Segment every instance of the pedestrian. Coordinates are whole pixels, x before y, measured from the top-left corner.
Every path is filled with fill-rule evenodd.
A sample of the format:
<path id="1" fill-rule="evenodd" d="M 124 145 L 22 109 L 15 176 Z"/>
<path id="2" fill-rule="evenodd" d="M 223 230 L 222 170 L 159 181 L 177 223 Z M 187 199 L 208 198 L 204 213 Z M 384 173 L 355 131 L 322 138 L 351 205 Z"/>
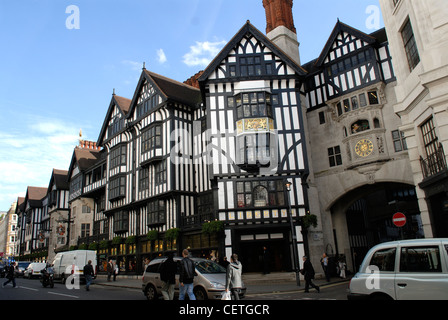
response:
<path id="1" fill-rule="evenodd" d="M 162 281 L 162 289 L 161 289 L 164 300 L 174 300 L 174 290 L 176 281 L 175 276 L 177 272 L 177 263 L 173 259 L 173 255 L 174 254 L 170 253 L 165 261 L 161 264 L 160 271 L 160 278 Z"/>
<path id="2" fill-rule="evenodd" d="M 182 253 L 183 258 L 180 263 L 181 267 L 179 282 L 180 282 L 180 289 L 179 300 L 184 300 L 186 292 L 188 295 L 190 300 L 197 300 L 193 292 L 193 286 L 194 276 L 197 275 L 195 271 L 195 267 L 193 261 L 189 257 L 189 251 L 185 248 Z"/>
<path id="3" fill-rule="evenodd" d="M 6 278 L 9 280 L 2 284 L 2 288 L 3 288 L 8 284 L 11 282 L 12 282 L 13 286 L 13 288 L 18 288 L 16 283 L 15 276 L 15 262 L 12 262 L 7 268 L 6 274 Z"/>
<path id="4" fill-rule="evenodd" d="M 305 281 L 305 293 L 309 293 L 309 288 L 310 286 L 316 289 L 318 293 L 320 293 L 320 289 L 318 285 L 317 287 L 312 281 L 313 280 L 315 276 L 315 272 L 311 262 L 309 260 L 307 256 L 303 256 L 304 266 L 303 264 L 303 269 L 300 270 L 301 274 L 304 275 Z"/>
<path id="5" fill-rule="evenodd" d="M 342 256 L 339 260 L 338 264 L 339 272 L 339 277 L 343 279 L 346 279 L 346 267 L 345 258 Z"/>
<path id="6" fill-rule="evenodd" d="M 325 254 L 327 253 L 323 253 L 322 257 L 320 261 L 326 278 L 327 282 L 330 282 L 329 265 L 329 260 L 327 255 Z"/>
<path id="7" fill-rule="evenodd" d="M 262 255 L 263 263 L 263 273 L 265 274 L 269 274 L 270 272 L 270 257 L 269 252 L 266 246 L 264 246 L 263 249 L 263 257 Z"/>
<path id="8" fill-rule="evenodd" d="M 230 258 L 231 260 L 230 264 L 227 266 L 226 279 L 226 293 L 230 290 L 235 300 L 240 300 L 240 296 L 242 285 L 242 264 L 238 260 L 238 254 L 232 254 Z"/>
<path id="9" fill-rule="evenodd" d="M 149 257 L 145 257 L 143 263 L 144 261 L 144 269 L 145 271 L 148 266 L 150 262 L 150 261 Z"/>
<path id="10" fill-rule="evenodd" d="M 114 267 L 112 259 L 110 259 L 107 265 L 107 281 L 110 282 L 111 280 L 112 275 L 114 272 Z"/>
<path id="11" fill-rule="evenodd" d="M 90 291 L 90 286 L 92 281 L 93 275 L 94 277 L 94 272 L 91 259 L 89 260 L 87 265 L 85 265 L 83 270 L 86 282 L 86 291 Z"/>
<path id="12" fill-rule="evenodd" d="M 228 257 L 224 256 L 222 261 L 219 262 L 220 265 L 226 269 L 227 269 L 227 268 L 229 264 L 228 260 L 227 262 L 227 258 Z"/>
<path id="13" fill-rule="evenodd" d="M 119 268 L 117 263 L 115 260 L 114 265 L 113 280 L 114 281 L 116 281 L 116 278 L 119 273 Z"/>

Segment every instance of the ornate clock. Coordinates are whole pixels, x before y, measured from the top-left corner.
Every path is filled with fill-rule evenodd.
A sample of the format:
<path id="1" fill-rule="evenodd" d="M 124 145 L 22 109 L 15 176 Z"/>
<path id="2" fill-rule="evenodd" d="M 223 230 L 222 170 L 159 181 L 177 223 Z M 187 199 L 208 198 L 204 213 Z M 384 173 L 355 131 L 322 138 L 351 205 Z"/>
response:
<path id="1" fill-rule="evenodd" d="M 367 139 L 362 139 L 356 144 L 355 149 L 356 154 L 361 157 L 366 157 L 372 154 L 374 147 L 372 141 L 371 141 Z"/>

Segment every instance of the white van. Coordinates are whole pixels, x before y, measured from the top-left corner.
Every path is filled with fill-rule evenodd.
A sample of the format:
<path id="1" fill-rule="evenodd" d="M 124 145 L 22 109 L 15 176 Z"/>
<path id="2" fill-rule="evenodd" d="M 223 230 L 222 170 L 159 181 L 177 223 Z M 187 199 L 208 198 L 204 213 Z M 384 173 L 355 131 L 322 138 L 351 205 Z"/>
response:
<path id="1" fill-rule="evenodd" d="M 42 270 L 46 268 L 46 263 L 37 263 L 33 262 L 32 264 L 31 262 L 24 272 L 24 279 L 25 277 L 29 279 L 30 279 L 37 276 L 38 278 L 40 275 Z"/>
<path id="2" fill-rule="evenodd" d="M 76 278 L 79 277 L 79 279 L 84 279 L 83 270 L 85 265 L 87 264 L 90 259 L 96 276 L 97 268 L 97 263 L 96 252 L 91 250 L 74 250 L 76 251 L 59 252 L 55 257 L 53 262 L 55 275 L 55 279 L 61 279 L 63 283 L 72 275 Z"/>
<path id="3" fill-rule="evenodd" d="M 418 239 L 383 243 L 372 248 L 367 254 L 358 273 L 351 279 L 348 296 L 348 300 L 372 299 L 417 300 L 448 300 L 448 239 Z"/>

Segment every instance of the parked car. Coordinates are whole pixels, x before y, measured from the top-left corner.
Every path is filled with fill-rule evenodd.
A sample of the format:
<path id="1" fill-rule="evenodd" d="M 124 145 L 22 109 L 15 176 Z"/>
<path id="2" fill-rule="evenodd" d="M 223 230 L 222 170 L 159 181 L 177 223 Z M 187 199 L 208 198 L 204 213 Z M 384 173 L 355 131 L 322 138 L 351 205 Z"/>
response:
<path id="1" fill-rule="evenodd" d="M 20 261 L 16 263 L 16 267 L 15 271 L 16 277 L 23 277 L 26 269 L 29 265 L 31 262 L 24 261 Z"/>
<path id="2" fill-rule="evenodd" d="M 200 258 L 191 258 L 195 264 L 197 276 L 194 279 L 194 288 L 193 290 L 197 300 L 208 300 L 206 299 L 220 300 L 225 289 L 226 273 L 226 269 L 220 265 L 212 261 Z M 154 300 L 161 296 L 162 281 L 160 279 L 160 274 L 159 269 L 161 265 L 166 259 L 167 258 L 157 258 L 151 261 L 144 272 L 142 280 L 142 290 L 148 300 Z M 180 262 L 182 258 L 175 256 L 174 261 L 178 263 L 178 271 L 176 275 L 175 296 L 179 296 L 179 280 Z M 247 289 L 244 287 L 241 292 L 240 297 L 243 298 Z"/>
<path id="3" fill-rule="evenodd" d="M 448 300 L 448 239 L 419 239 L 384 243 L 373 247 L 367 254 L 358 272 L 352 279 L 349 286 L 348 300 L 365 299 L 423 300 Z"/>
<path id="4" fill-rule="evenodd" d="M 34 277 L 39 277 L 41 274 L 41 270 L 42 270 L 46 267 L 46 263 L 37 263 L 33 262 L 32 264 L 31 262 L 24 272 L 24 279 L 25 277 L 29 279 L 30 279 Z"/>

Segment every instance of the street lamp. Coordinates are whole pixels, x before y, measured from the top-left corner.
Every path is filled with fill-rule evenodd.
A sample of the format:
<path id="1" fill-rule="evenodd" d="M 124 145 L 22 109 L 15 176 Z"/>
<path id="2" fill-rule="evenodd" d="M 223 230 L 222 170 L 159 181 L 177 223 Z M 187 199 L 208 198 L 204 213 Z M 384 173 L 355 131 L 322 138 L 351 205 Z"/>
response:
<path id="1" fill-rule="evenodd" d="M 296 229 L 295 229 L 293 221 L 291 205 L 290 194 L 292 183 L 286 180 L 285 185 L 287 191 L 288 205 L 289 210 L 288 211 L 289 218 L 293 245 L 292 244 L 293 250 L 293 267 L 296 274 L 296 278 L 297 286 L 300 286 L 300 277 L 299 273 L 300 271 L 298 265 L 298 259 L 297 240 Z"/>

